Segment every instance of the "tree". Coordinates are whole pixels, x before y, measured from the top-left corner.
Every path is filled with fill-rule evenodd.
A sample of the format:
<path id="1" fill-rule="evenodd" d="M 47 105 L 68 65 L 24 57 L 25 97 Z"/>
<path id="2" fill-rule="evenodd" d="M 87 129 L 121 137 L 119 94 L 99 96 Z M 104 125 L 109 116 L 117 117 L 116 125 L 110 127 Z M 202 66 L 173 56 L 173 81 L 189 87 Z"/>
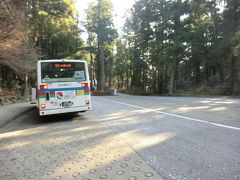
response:
<path id="1" fill-rule="evenodd" d="M 2 0 L 0 4 L 1 11 L 0 16 L 0 27 L 2 30 L 0 34 L 0 41 L 1 39 L 0 48 L 0 62 L 1 66 L 0 71 L 1 77 L 3 77 L 3 72 L 10 71 L 9 68 L 16 74 L 16 78 L 20 81 L 24 82 L 23 94 L 26 98 L 29 94 L 28 87 L 28 81 L 29 71 L 33 70 L 36 58 L 36 54 L 31 42 L 29 41 L 28 36 L 27 30 L 28 18 L 27 14 L 28 10 L 28 2 L 27 0 L 19 2 L 13 1 L 8 1 Z M 0 90 L 3 80 L 6 85 L 10 83 L 6 82 L 7 78 L 5 75 L 5 79 L 0 79 Z M 24 79 L 20 78 L 24 76 Z"/>
<path id="2" fill-rule="evenodd" d="M 80 31 L 78 25 L 77 15 L 75 7 L 75 0 L 58 0 L 54 1 L 48 0 L 41 1 L 37 0 L 32 0 L 32 4 L 30 10 L 30 23 L 31 35 L 36 47 L 41 55 L 45 59 L 53 59 L 64 58 L 72 56 L 78 52 L 83 45 L 83 41 L 80 37 Z"/>
<path id="3" fill-rule="evenodd" d="M 7 73 L 11 74 L 16 79 L 23 85 L 23 95 L 28 97 L 29 91 L 29 82 L 30 76 L 36 68 L 37 52 L 39 57 L 43 59 L 64 58 L 79 58 L 84 56 L 83 41 L 80 36 L 80 31 L 78 25 L 77 15 L 75 7 L 75 0 L 58 0 L 54 1 L 48 0 L 27 0 L 21 1 L 9 0 L 11 1 L 1 0 L 0 5 L 0 52 L 0 90 L 3 83 L 7 84 L 6 88 L 11 89 Z"/>
<path id="4" fill-rule="evenodd" d="M 240 80 L 237 76 L 237 75 L 240 71 L 239 72 L 240 66 L 239 62 L 240 56 L 239 57 L 240 51 L 239 52 L 240 41 L 239 36 L 240 32 L 240 12 L 239 10 L 240 6 L 240 2 L 236 0 L 227 0 L 226 3 L 226 8 L 224 12 L 224 39 L 230 40 L 231 41 L 227 41 L 228 43 L 229 48 L 230 46 L 230 51 L 228 51 L 228 57 L 230 66 L 229 70 L 230 94 L 233 94 L 235 90 L 235 86 L 236 82 Z M 225 42 L 226 42 L 226 41 L 222 41 Z"/>
<path id="5" fill-rule="evenodd" d="M 97 46 L 98 52 L 96 57 L 99 58 L 97 69 L 98 83 L 98 89 L 100 90 L 104 90 L 106 86 L 105 69 L 105 61 L 106 57 L 104 51 L 105 53 L 105 48 L 106 44 L 110 43 L 116 38 L 117 34 L 116 30 L 114 28 L 112 17 L 113 8 L 110 0 L 98 0 L 96 4 L 90 4 L 88 8 L 87 14 L 87 22 L 86 24 L 89 36 L 90 37 L 92 41 L 95 33 L 97 40 Z"/>
<path id="6" fill-rule="evenodd" d="M 137 88 L 139 92 L 145 92 L 150 90 L 154 93 L 167 93 L 172 94 L 182 90 L 188 90 L 211 87 L 211 92 L 215 87 L 219 93 L 228 93 L 222 88 L 218 86 L 225 86 L 229 79 L 232 85 L 230 89 L 234 89 L 233 86 L 237 84 L 238 64 L 236 64 L 239 53 L 238 35 L 239 27 L 239 11 L 236 10 L 239 6 L 238 1 L 226 1 L 227 5 L 223 13 L 218 7 L 222 7 L 223 0 L 204 0 L 200 1 L 194 0 L 189 1 L 175 0 L 168 1 L 168 0 L 161 1 L 153 0 L 137 0 L 132 8 L 129 16 L 127 17 L 124 29 L 126 42 L 125 47 L 129 57 L 129 61 L 126 71 L 131 72 L 131 86 L 130 88 L 133 92 Z M 116 62 L 118 69 L 116 76 L 126 76 L 120 70 L 122 67 L 121 63 Z M 233 57 L 229 66 L 226 66 L 226 61 L 230 56 Z M 126 58 L 123 54 L 117 57 Z M 230 53 L 225 53 L 228 48 Z M 226 72 L 230 72 L 229 78 Z M 124 60 L 117 60 L 123 63 Z"/>

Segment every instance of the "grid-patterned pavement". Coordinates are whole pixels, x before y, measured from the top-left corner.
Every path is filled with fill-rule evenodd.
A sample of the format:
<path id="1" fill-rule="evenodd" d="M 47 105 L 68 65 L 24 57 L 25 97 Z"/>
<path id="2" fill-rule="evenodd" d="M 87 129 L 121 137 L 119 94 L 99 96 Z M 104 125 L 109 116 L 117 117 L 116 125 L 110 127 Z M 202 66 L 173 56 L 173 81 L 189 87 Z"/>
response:
<path id="1" fill-rule="evenodd" d="M 139 156 L 128 144 L 103 123 L 92 119 L 97 117 L 92 115 L 91 120 L 79 117 L 70 121 L 62 121 L 53 123 L 41 124 L 37 126 L 23 128 L 9 132 L 0 132 L 0 179 L 60 179 L 72 179 L 93 180 L 97 179 L 122 180 L 138 180 L 142 179 L 161 180 L 160 175 Z M 26 119 L 28 115 L 21 117 Z"/>

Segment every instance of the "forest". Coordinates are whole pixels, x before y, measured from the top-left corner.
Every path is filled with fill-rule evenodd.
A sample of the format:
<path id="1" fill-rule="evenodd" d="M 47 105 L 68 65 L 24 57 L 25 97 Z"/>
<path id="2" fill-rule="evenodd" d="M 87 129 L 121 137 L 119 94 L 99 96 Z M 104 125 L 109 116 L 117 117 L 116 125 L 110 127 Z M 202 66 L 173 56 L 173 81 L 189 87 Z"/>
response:
<path id="1" fill-rule="evenodd" d="M 146 95 L 240 95 L 240 0 L 135 0 L 134 6 L 125 13 L 125 23 L 122 29 L 116 29 L 113 20 L 113 5 L 111 0 L 97 0 L 89 3 L 86 12 L 77 12 L 75 0 L 0 0 L 0 92 L 12 92 L 21 96 L 28 96 L 36 80 L 36 61 L 40 59 L 84 59 L 88 61 L 89 65 L 91 84 L 98 91 L 106 91 L 115 88 L 124 93 Z M 86 13 L 86 20 L 79 19 L 79 13 Z M 81 35 L 88 33 L 88 38 L 86 42 Z"/>

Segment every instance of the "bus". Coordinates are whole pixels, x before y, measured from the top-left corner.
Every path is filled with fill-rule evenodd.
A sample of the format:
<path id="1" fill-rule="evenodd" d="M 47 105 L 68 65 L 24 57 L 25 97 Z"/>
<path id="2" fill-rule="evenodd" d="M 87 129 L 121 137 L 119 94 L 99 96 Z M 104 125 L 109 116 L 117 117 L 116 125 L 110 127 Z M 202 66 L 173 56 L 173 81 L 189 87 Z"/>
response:
<path id="1" fill-rule="evenodd" d="M 87 62 L 82 60 L 62 60 L 39 60 L 37 63 L 37 92 L 36 90 L 39 113 L 40 117 L 41 116 L 57 114 L 79 112 L 83 112 L 91 110 L 91 104 L 90 85 L 88 67 Z"/>

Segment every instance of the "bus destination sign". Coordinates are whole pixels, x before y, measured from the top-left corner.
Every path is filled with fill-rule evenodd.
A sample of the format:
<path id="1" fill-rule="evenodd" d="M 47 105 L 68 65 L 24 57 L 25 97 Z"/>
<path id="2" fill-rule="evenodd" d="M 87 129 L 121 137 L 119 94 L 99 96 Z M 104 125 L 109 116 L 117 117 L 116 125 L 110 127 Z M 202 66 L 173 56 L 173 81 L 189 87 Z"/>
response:
<path id="1" fill-rule="evenodd" d="M 55 68 L 73 68 L 73 64 L 71 63 L 54 63 L 53 66 Z"/>

